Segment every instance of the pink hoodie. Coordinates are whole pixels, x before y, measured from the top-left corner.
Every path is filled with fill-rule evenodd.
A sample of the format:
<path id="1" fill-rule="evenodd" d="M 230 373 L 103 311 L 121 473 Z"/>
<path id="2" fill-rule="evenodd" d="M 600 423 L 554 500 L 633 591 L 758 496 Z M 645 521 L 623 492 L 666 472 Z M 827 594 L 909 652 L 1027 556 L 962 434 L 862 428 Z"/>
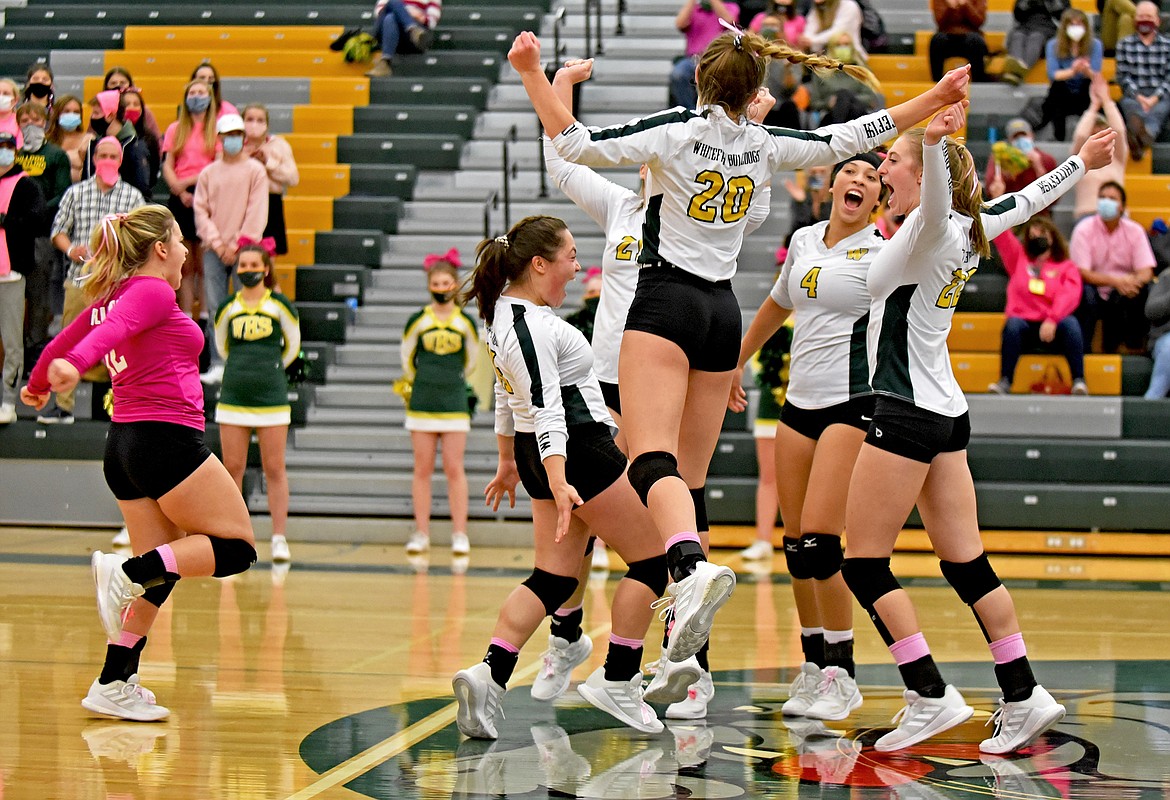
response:
<path id="1" fill-rule="evenodd" d="M 1082 291 L 1082 280 L 1079 268 L 1070 260 L 1057 262 L 1048 260 L 1040 266 L 1038 275 L 1034 277 L 1030 270 L 1031 264 L 1020 241 L 1012 231 L 1008 229 L 994 240 L 1009 275 L 1005 316 L 1036 322 L 1050 321 L 1056 324 L 1075 311 L 1081 299 Z M 1041 295 L 1033 291 L 1032 280 L 1043 280 L 1044 290 Z"/>

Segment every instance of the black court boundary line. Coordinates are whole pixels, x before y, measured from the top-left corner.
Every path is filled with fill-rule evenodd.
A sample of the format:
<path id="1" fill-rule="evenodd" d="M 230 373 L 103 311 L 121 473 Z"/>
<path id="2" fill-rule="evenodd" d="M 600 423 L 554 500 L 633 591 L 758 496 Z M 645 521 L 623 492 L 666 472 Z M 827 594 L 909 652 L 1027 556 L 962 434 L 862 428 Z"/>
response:
<path id="1" fill-rule="evenodd" d="M 1056 578 L 1008 578 L 1001 581 L 1012 589 L 1075 589 L 1091 591 L 1144 591 L 1149 592 L 1170 591 L 1170 581 L 1129 581 Z M 413 576 L 421 573 L 409 565 L 381 564 L 340 564 L 295 562 L 291 571 L 307 572 L 377 574 Z M 92 557 L 54 554 L 0 552 L 0 564 L 19 564 L 43 566 L 90 566 Z M 470 567 L 462 574 L 472 577 L 511 578 L 524 578 L 532 571 L 526 567 Z M 741 585 L 750 586 L 757 583 L 766 582 L 776 585 L 789 585 L 792 579 L 785 573 L 772 573 L 764 575 L 741 571 L 735 574 Z M 899 581 L 907 586 L 929 588 L 950 586 L 943 578 L 921 577 L 899 577 Z M 427 568 L 424 574 L 444 577 L 455 575 L 449 565 L 434 565 Z M 274 566 L 270 561 L 257 561 L 252 568 L 266 569 Z M 621 572 L 606 573 L 606 581 L 617 581 L 623 576 Z"/>

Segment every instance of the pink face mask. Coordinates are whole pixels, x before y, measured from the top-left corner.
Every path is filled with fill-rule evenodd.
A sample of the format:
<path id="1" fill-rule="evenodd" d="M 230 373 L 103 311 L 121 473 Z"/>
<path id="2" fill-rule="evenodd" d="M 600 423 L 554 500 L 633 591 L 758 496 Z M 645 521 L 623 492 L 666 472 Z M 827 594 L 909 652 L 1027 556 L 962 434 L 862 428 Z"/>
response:
<path id="1" fill-rule="evenodd" d="M 247 121 L 244 125 L 246 135 L 250 139 L 260 139 L 265 137 L 267 133 L 267 126 L 263 123 L 251 121 Z"/>
<path id="2" fill-rule="evenodd" d="M 115 184 L 120 178 L 119 171 L 120 165 L 115 162 L 106 160 L 96 164 L 95 171 L 99 179 L 106 185 L 111 186 Z"/>

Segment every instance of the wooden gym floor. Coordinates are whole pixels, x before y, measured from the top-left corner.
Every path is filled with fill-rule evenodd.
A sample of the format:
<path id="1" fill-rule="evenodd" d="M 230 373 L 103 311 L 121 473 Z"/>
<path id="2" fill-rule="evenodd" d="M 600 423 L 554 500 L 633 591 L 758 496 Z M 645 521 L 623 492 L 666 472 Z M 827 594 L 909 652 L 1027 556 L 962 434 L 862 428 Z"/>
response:
<path id="1" fill-rule="evenodd" d="M 291 571 L 276 571 L 265 561 L 236 579 L 182 581 L 158 621 L 144 656 L 141 678 L 173 712 L 164 724 L 136 724 L 92 717 L 78 703 L 99 669 L 105 641 L 95 613 L 88 559 L 93 548 L 108 548 L 109 530 L 0 529 L 0 798 L 166 798 L 514 798 L 963 798 L 1164 798 L 1170 795 L 1170 567 L 1166 559 L 1012 556 L 994 559 L 1016 599 L 1038 677 L 1070 710 L 1065 720 L 1030 749 L 1005 760 L 981 758 L 977 748 L 997 696 L 987 651 L 970 613 L 938 577 L 937 561 L 927 555 L 898 555 L 894 564 L 916 600 L 934 655 L 978 712 L 969 724 L 902 754 L 880 756 L 871 747 L 902 702 L 896 671 L 870 624 L 858 613 L 857 654 L 865 704 L 846 721 L 825 726 L 783 720 L 778 710 L 799 662 L 798 627 L 781 559 L 773 572 L 745 571 L 732 550 L 716 554 L 740 573 L 739 587 L 716 621 L 711 653 L 717 692 L 706 723 L 673 723 L 659 736 L 638 735 L 578 700 L 573 690 L 554 705 L 538 705 L 527 696 L 547 634 L 541 629 L 523 654 L 506 700 L 498 743 L 461 742 L 454 723 L 450 676 L 481 658 L 500 602 L 531 567 L 525 550 L 478 547 L 463 566 L 442 550 L 412 565 L 398 546 L 297 543 Z M 609 601 L 618 573 L 590 581 L 584 627 L 597 643 L 592 658 L 574 674 L 580 680 L 604 660 Z"/>

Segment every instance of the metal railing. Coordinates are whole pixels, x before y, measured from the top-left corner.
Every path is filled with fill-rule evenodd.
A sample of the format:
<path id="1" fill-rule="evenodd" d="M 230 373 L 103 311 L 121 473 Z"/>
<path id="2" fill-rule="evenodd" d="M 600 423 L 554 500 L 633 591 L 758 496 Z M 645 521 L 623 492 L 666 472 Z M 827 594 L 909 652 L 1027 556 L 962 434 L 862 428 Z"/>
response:
<path id="1" fill-rule="evenodd" d="M 518 142 L 518 133 L 517 128 L 514 124 L 509 130 L 502 143 L 503 163 L 502 167 L 503 183 L 502 189 L 504 212 L 504 228 L 506 232 L 511 227 L 511 179 L 518 177 L 519 171 L 518 165 L 511 160 L 511 145 Z"/>
<path id="2" fill-rule="evenodd" d="M 483 215 L 483 239 L 494 238 L 495 234 L 492 229 L 492 211 L 499 208 L 499 193 L 493 190 L 486 198 L 484 202 L 482 211 Z"/>
<path id="3" fill-rule="evenodd" d="M 604 55 L 602 24 L 602 9 L 601 0 L 585 0 L 584 12 L 585 16 L 585 25 L 584 29 L 585 39 L 585 58 Z M 596 31 L 596 49 L 593 45 L 593 35 Z M 595 14 L 596 20 L 591 19 Z"/>
<path id="4" fill-rule="evenodd" d="M 614 32 L 616 36 L 624 36 L 625 32 L 624 30 L 623 17 L 627 10 L 626 0 L 618 0 L 617 5 L 617 14 L 615 30 Z"/>

